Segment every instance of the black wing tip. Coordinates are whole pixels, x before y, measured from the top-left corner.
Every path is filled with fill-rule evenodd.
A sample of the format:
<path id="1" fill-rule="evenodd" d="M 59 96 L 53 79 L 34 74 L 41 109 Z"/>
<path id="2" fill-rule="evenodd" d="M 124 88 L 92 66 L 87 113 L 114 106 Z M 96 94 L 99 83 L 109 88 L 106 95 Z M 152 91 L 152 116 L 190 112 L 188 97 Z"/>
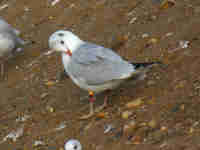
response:
<path id="1" fill-rule="evenodd" d="M 136 69 L 143 67 L 145 67 L 143 68 L 147 67 L 151 66 L 155 64 L 160 65 L 166 65 L 164 64 L 160 61 L 155 61 L 157 62 L 150 62 L 136 63 L 130 63 L 135 66 L 135 70 Z"/>

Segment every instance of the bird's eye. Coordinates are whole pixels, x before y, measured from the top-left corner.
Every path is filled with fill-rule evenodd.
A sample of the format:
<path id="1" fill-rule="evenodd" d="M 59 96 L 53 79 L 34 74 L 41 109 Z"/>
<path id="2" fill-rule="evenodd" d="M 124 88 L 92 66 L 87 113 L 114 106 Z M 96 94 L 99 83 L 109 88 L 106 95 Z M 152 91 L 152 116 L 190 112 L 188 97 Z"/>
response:
<path id="1" fill-rule="evenodd" d="M 62 33 L 58 33 L 58 36 L 62 36 L 61 37 L 65 35 Z"/>
<path id="2" fill-rule="evenodd" d="M 64 44 L 64 41 L 62 40 L 59 42 L 62 44 Z"/>
<path id="3" fill-rule="evenodd" d="M 74 150 L 77 150 L 77 145 L 75 145 L 74 148 Z"/>

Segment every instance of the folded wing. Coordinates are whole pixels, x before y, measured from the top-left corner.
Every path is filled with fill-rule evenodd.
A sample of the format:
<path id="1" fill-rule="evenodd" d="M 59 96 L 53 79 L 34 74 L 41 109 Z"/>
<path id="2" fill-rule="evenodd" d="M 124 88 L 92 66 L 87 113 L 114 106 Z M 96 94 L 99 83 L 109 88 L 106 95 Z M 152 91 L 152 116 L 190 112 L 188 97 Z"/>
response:
<path id="1" fill-rule="evenodd" d="M 119 80 L 129 78 L 131 75 L 135 70 L 132 64 L 124 60 L 117 54 L 110 49 L 106 48 L 93 44 L 89 43 L 85 43 L 76 51 L 74 52 L 72 56 L 72 60 L 68 66 L 68 71 L 77 79 L 79 79 L 85 82 L 89 85 L 104 84 L 102 83 L 108 82 L 112 80 Z"/>

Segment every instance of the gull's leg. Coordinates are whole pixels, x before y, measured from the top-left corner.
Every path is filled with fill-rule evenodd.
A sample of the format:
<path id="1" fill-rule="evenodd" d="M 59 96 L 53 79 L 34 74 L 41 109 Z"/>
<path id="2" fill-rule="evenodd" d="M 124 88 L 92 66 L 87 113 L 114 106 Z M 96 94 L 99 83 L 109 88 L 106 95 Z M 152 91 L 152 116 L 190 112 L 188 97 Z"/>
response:
<path id="1" fill-rule="evenodd" d="M 104 101 L 103 105 L 100 106 L 95 109 L 95 113 L 97 113 L 101 111 L 106 107 L 107 107 L 108 103 L 108 100 L 109 96 L 112 96 L 110 95 L 111 91 L 109 88 L 107 91 L 106 89 Z"/>
<path id="2" fill-rule="evenodd" d="M 1 63 L 1 75 L 3 78 L 4 74 L 4 65 L 5 64 Z"/>
<path id="3" fill-rule="evenodd" d="M 88 115 L 85 115 L 80 118 L 81 119 L 87 119 L 93 116 L 94 114 L 94 104 L 95 98 L 94 93 L 95 92 L 89 91 L 89 95 L 90 107 L 90 111 Z"/>
<path id="4" fill-rule="evenodd" d="M 108 102 L 108 95 L 106 95 L 104 99 L 104 101 L 103 105 L 100 106 L 96 108 L 94 112 L 97 113 L 104 109 L 106 106 L 107 108 Z"/>

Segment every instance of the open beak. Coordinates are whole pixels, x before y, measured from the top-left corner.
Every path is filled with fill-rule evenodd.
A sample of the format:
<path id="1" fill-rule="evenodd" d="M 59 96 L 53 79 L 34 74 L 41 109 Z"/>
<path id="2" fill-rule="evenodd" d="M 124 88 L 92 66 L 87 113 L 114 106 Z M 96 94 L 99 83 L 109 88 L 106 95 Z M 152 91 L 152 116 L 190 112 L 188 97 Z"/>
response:
<path id="1" fill-rule="evenodd" d="M 68 56 L 72 56 L 72 54 L 71 50 L 67 49 L 66 53 Z"/>

